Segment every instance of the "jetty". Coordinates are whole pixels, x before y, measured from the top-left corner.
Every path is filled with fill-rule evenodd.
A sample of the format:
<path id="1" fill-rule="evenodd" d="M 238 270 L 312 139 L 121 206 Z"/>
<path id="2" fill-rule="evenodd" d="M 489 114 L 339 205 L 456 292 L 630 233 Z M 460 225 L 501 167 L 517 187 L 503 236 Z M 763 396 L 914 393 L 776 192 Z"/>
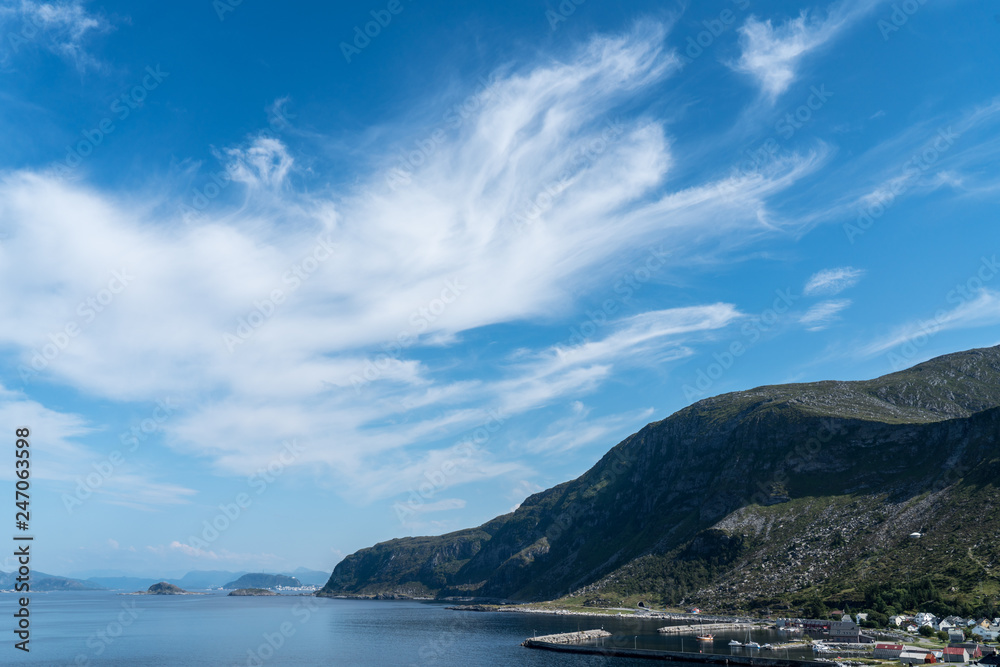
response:
<path id="1" fill-rule="evenodd" d="M 539 637 L 525 640 L 521 645 L 528 648 L 582 655 L 593 655 L 605 657 L 616 657 L 665 661 L 674 661 L 738 667 L 831 667 L 827 662 L 717 654 L 696 653 L 642 649 L 625 646 L 610 646 L 588 645 L 570 642 L 555 642 L 541 641 L 547 637 Z M 609 634 L 603 631 L 586 631 L 586 633 L 569 633 L 554 636 L 577 635 L 596 632 L 604 632 L 603 636 Z"/>
<path id="2" fill-rule="evenodd" d="M 571 632 L 539 636 L 526 641 L 530 641 L 545 644 L 565 644 L 574 643 L 613 636 L 610 632 L 603 630 L 588 630 L 586 631 Z M 527 645 L 523 642 L 522 645 Z"/>
<path id="3" fill-rule="evenodd" d="M 752 626 L 748 623 L 710 623 L 706 624 L 668 626 L 662 627 L 657 630 L 660 634 L 678 634 L 697 633 L 699 634 L 708 632 L 742 630 Z"/>

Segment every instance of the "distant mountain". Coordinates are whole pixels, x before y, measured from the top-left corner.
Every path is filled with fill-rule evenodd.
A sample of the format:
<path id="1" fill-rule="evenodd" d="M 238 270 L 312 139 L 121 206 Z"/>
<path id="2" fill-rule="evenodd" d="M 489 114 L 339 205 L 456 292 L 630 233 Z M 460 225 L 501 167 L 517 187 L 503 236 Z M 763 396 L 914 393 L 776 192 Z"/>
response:
<path id="1" fill-rule="evenodd" d="M 126 590 L 130 591 L 149 588 L 147 587 L 160 579 L 152 578 L 148 578 L 120 576 L 118 577 L 91 577 L 85 580 L 93 585 L 112 590 Z"/>
<path id="2" fill-rule="evenodd" d="M 718 609 L 851 607 L 885 612 L 918 606 L 973 610 L 997 609 L 1000 586 L 1000 488 L 1000 346 L 947 355 L 874 380 L 768 386 L 704 399 L 624 439 L 581 477 L 528 497 L 515 511 L 474 528 L 439 536 L 396 539 L 353 553 L 336 566 L 321 595 L 405 594 L 531 600 L 572 597 L 708 605 Z"/>
<path id="3" fill-rule="evenodd" d="M 187 590 L 201 590 L 222 587 L 247 573 L 243 571 L 234 572 L 221 570 L 207 571 L 189 571 L 182 577 L 141 577 L 117 575 L 108 571 L 100 576 L 91 576 L 84 580 L 93 586 L 115 590 L 133 591 L 146 589 L 150 585 L 164 580 Z M 331 573 L 299 567 L 293 571 L 279 573 L 297 579 L 304 585 L 324 586 Z"/>
<path id="4" fill-rule="evenodd" d="M 286 572 L 280 573 L 285 575 L 297 578 L 302 584 L 308 586 L 310 585 L 322 587 L 328 580 L 330 576 L 330 572 L 326 571 L 318 571 L 300 567 L 291 572 Z"/>
<path id="5" fill-rule="evenodd" d="M 212 570 L 210 571 L 196 571 L 189 572 L 179 579 L 171 578 L 167 580 L 187 590 L 196 589 L 204 589 L 224 587 L 224 584 L 246 573 L 242 571 L 236 572 Z"/>
<path id="6" fill-rule="evenodd" d="M 233 589 L 256 588 L 268 589 L 280 586 L 289 587 L 298 587 L 302 586 L 301 581 L 296 578 L 277 574 L 251 573 L 244 575 L 233 581 L 227 583 L 223 585 L 223 589 Z"/>
<path id="7" fill-rule="evenodd" d="M 31 572 L 30 587 L 32 591 L 84 590 L 100 590 L 105 588 L 96 583 L 47 574 L 40 571 Z M 0 589 L 7 590 L 13 590 L 17 582 L 18 573 L 14 572 L 8 573 L 0 572 Z"/>

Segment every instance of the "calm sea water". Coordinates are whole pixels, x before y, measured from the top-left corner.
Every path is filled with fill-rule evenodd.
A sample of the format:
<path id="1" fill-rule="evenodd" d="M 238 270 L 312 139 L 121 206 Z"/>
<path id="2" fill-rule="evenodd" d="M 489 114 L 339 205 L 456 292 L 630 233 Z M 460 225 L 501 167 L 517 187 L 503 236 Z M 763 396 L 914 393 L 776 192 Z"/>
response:
<path id="1" fill-rule="evenodd" d="M 443 667 L 474 665 L 639 667 L 649 662 L 564 655 L 520 647 L 520 642 L 533 635 L 603 627 L 616 635 L 608 643 L 671 650 L 681 649 L 681 638 L 656 635 L 663 621 L 450 611 L 443 604 L 426 602 L 335 600 L 296 596 L 262 597 L 229 597 L 218 592 L 203 596 L 121 596 L 111 592 L 57 592 L 31 594 L 31 654 L 14 649 L 13 614 L 17 604 L 14 594 L 0 594 L 5 621 L 0 650 L 0 665 L 104 666 L 119 667 L 171 666 L 251 667 L 301 665 L 413 665 Z M 715 646 L 702 648 L 727 653 L 730 636 L 717 635 Z M 696 651 L 694 640 L 686 637 L 684 649 Z M 772 641 L 777 637 L 761 634 L 759 641 Z"/>

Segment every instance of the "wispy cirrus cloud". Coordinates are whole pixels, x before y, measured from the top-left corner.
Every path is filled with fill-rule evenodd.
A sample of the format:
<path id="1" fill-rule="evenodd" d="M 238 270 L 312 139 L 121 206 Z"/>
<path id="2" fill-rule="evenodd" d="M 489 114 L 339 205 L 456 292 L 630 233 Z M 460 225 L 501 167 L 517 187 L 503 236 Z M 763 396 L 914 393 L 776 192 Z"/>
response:
<path id="1" fill-rule="evenodd" d="M 595 419 L 590 418 L 590 409 L 581 402 L 575 401 L 572 405 L 571 413 L 566 417 L 553 421 L 541 434 L 522 443 L 518 443 L 518 447 L 525 451 L 535 453 L 562 453 L 594 443 L 609 445 L 608 439 L 625 430 L 641 427 L 653 416 L 655 411 L 651 408 L 600 417 Z"/>
<path id="2" fill-rule="evenodd" d="M 219 153 L 247 198 L 239 210 L 209 207 L 192 221 L 165 211 L 162 201 L 144 201 L 61 180 L 48 172 L 10 172 L 0 177 L 0 231 L 8 235 L 0 250 L 0 317 L 20 325 L 0 331 L 0 343 L 15 351 L 22 367 L 69 322 L 81 332 L 39 372 L 47 380 L 109 401 L 150 401 L 164 395 L 192 397 L 163 428 L 170 448 L 207 460 L 222 474 L 248 474 L 274 460 L 286 440 L 298 440 L 304 449 L 289 466 L 330 469 L 345 493 L 369 499 L 400 489 L 379 484 L 369 470 L 402 485 L 448 454 L 451 440 L 484 422 L 490 405 L 514 415 L 585 395 L 628 368 L 678 359 L 691 353 L 689 344 L 741 317 L 734 305 L 719 303 L 655 310 L 611 321 L 587 341 L 502 353 L 489 378 L 439 371 L 460 365 L 461 333 L 512 322 L 540 323 L 572 310 L 574 292 L 613 282 L 609 259 L 643 255 L 649 246 L 668 240 L 678 261 L 705 260 L 719 244 L 740 245 L 781 231 L 783 222 L 770 215 L 768 201 L 822 164 L 822 155 L 788 155 L 757 173 L 672 187 L 669 178 L 676 161 L 665 126 L 640 113 L 624 114 L 609 137 L 606 119 L 678 70 L 679 58 L 663 46 L 663 29 L 647 25 L 624 35 L 595 37 L 565 62 L 533 63 L 496 77 L 493 94 L 400 184 L 391 184 L 381 165 L 344 185 L 316 191 L 298 184 L 294 151 L 279 139 L 255 139 Z M 529 473 L 523 464 L 486 451 L 460 480 Z M 402 334 L 409 337 L 360 394 L 350 380 Z M 79 305 L 102 296 L 114 272 L 129 276 L 127 287 L 85 318 Z"/>
<path id="3" fill-rule="evenodd" d="M 773 101 L 789 87 L 796 77 L 801 59 L 829 42 L 854 21 L 870 11 L 878 2 L 869 0 L 843 2 L 831 6 L 823 19 L 808 10 L 802 10 L 800 15 L 775 25 L 771 19 L 762 20 L 754 16 L 749 17 L 739 29 L 741 52 L 740 58 L 730 65 L 734 70 L 745 73 L 756 79 L 764 95 Z"/>
<path id="4" fill-rule="evenodd" d="M 845 299 L 823 301 L 814 305 L 805 313 L 799 319 L 799 323 L 805 325 L 808 331 L 819 331 L 824 329 L 839 318 L 839 313 L 851 305 L 851 300 Z"/>
<path id="5" fill-rule="evenodd" d="M 863 270 L 851 267 L 841 267 L 819 271 L 811 276 L 803 289 L 806 296 L 819 295 L 835 295 L 855 285 L 865 275 Z"/>
<path id="6" fill-rule="evenodd" d="M 1000 292 L 983 288 L 977 292 L 973 298 L 964 300 L 952 309 L 940 311 L 934 318 L 917 319 L 895 327 L 888 335 L 883 336 L 860 348 L 859 354 L 864 357 L 870 357 L 919 339 L 923 339 L 943 331 L 991 325 L 1000 322 Z"/>
<path id="7" fill-rule="evenodd" d="M 97 66 L 98 62 L 86 51 L 85 43 L 94 34 L 106 33 L 112 29 L 110 22 L 99 14 L 88 12 L 81 0 L 72 0 L 52 2 L 35 2 L 31 0 L 12 0 L 0 5 L 0 25 L 6 33 L 0 52 L 0 62 L 6 63 L 22 49 L 32 45 L 52 51 L 71 61 L 80 69 Z"/>

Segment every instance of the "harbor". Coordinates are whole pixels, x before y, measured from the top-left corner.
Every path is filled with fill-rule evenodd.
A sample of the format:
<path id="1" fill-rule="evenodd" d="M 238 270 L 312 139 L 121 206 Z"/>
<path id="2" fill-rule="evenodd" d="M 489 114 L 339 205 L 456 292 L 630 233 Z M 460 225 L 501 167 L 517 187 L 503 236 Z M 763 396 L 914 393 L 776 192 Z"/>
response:
<path id="1" fill-rule="evenodd" d="M 636 643 L 628 647 L 628 637 L 623 637 L 618 641 L 607 641 L 611 633 L 601 630 L 591 630 L 572 633 L 564 633 L 527 639 L 521 644 L 526 648 L 584 655 L 709 664 L 718 665 L 752 667 L 829 667 L 829 663 L 784 658 L 673 651 L 639 648 Z M 588 643 L 601 636 L 601 644 Z"/>
<path id="2" fill-rule="evenodd" d="M 741 631 L 751 627 L 750 623 L 706 623 L 708 624 L 686 625 L 666 626 L 658 628 L 657 632 L 664 634 L 698 634 L 712 632 Z"/>

